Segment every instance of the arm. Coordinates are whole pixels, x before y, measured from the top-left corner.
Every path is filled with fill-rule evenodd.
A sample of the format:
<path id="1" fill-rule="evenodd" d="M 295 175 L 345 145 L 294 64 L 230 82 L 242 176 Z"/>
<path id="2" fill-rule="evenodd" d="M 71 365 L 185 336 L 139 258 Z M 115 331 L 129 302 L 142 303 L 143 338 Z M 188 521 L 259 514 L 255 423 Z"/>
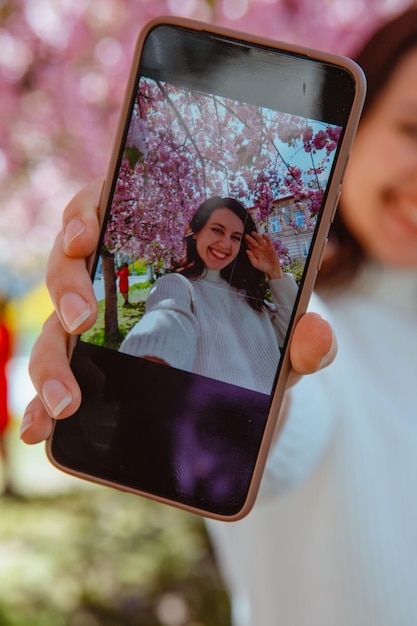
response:
<path id="1" fill-rule="evenodd" d="M 325 367 L 332 359 L 336 346 L 336 341 L 334 336 L 331 340 L 332 349 L 320 364 L 320 369 L 315 376 L 304 376 L 298 383 L 296 387 L 287 393 L 286 402 L 286 416 L 281 429 L 271 449 L 262 483 L 261 494 L 265 496 L 285 492 L 303 482 L 314 470 L 332 438 L 337 422 L 340 392 L 336 381 L 346 379 L 340 372 L 340 360 L 330 368 Z M 318 342 L 322 340 L 320 328 L 321 318 L 316 314 L 309 314 L 312 322 L 316 321 L 320 326 L 304 330 L 312 333 L 309 337 L 305 336 L 304 341 Z M 322 314 L 329 315 L 321 300 L 313 293 L 310 305 Z"/>
<path id="2" fill-rule="evenodd" d="M 102 183 L 98 181 L 77 194 L 64 211 L 62 232 L 58 236 L 50 256 L 47 269 L 47 285 L 56 311 L 47 321 L 32 351 L 29 370 L 37 395 L 27 407 L 21 426 L 21 438 L 27 443 L 36 443 L 49 437 L 54 419 L 61 419 L 72 415 L 79 407 L 81 401 L 80 390 L 69 366 L 67 352 L 68 334 L 78 334 L 84 332 L 94 324 L 97 313 L 97 305 L 90 276 L 86 267 L 86 258 L 95 250 L 99 232 L 97 210 Z M 332 361 L 337 351 L 330 325 L 317 314 L 307 314 L 298 322 L 290 348 L 291 361 L 293 369 L 289 383 L 294 384 L 301 375 L 314 372 Z"/>
<path id="3" fill-rule="evenodd" d="M 282 278 L 273 279 L 269 281 L 272 299 L 275 306 L 273 311 L 271 311 L 271 320 L 278 339 L 279 346 L 283 345 L 288 329 L 289 324 L 296 298 L 298 294 L 298 286 L 292 274 L 287 273 L 283 273 Z"/>
<path id="4" fill-rule="evenodd" d="M 254 231 L 251 235 L 246 235 L 245 239 L 248 247 L 247 252 L 248 258 L 253 266 L 268 276 L 272 299 L 276 307 L 275 311 L 271 312 L 271 320 L 277 336 L 279 346 L 283 345 L 296 298 L 298 293 L 298 287 L 294 278 L 291 274 L 283 272 L 280 261 L 272 242 L 266 234 L 260 235 Z"/>
<path id="5" fill-rule="evenodd" d="M 181 275 L 175 274 L 169 274 L 159 279 L 151 289 L 147 302 L 145 314 L 141 319 L 130 331 L 120 347 L 121 352 L 135 356 L 146 358 L 188 371 L 192 371 L 196 355 L 198 332 L 197 321 L 193 313 L 192 294 L 192 287 L 189 281 Z"/>

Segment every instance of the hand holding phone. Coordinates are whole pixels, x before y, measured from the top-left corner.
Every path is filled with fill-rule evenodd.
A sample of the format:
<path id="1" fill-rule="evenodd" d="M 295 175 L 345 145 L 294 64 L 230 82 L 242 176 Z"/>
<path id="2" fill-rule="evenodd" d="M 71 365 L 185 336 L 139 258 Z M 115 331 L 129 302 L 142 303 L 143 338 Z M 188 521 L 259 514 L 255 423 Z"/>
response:
<path id="1" fill-rule="evenodd" d="M 205 25 L 172 21 L 151 24 L 140 39 L 120 128 L 101 203 L 103 226 L 98 252 L 91 267 L 95 292 L 102 290 L 102 319 L 76 342 L 71 362 L 84 399 L 76 416 L 57 424 L 47 450 L 54 464 L 75 474 L 222 519 L 237 519 L 247 513 L 254 500 L 290 370 L 289 347 L 294 325 L 306 309 L 337 198 L 348 149 L 356 126 L 364 91 L 360 70 L 348 61 L 246 39 L 243 35 L 207 32 Z M 122 328 L 126 338 L 117 338 L 121 325 L 114 323 L 115 313 L 125 322 L 129 315 L 121 314 L 116 292 L 115 266 L 119 263 L 148 268 L 152 284 L 144 298 L 136 292 L 130 328 Z M 268 270 L 254 249 L 272 245 L 282 271 Z"/>

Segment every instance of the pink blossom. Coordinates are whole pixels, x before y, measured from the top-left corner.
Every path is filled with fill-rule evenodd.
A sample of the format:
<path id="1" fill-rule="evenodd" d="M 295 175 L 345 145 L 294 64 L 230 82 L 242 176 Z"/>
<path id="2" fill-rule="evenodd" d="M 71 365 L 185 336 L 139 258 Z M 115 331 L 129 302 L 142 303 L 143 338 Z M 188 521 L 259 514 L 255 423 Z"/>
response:
<path id="1" fill-rule="evenodd" d="M 278 125 L 278 136 L 280 140 L 284 143 L 289 143 L 300 136 L 301 130 L 299 126 L 293 122 L 285 122 Z"/>
<path id="2" fill-rule="evenodd" d="M 399 0 L 389 5 L 382 0 L 356 0 L 355 11 L 335 11 L 335 3 L 324 0 L 299 0 L 292 2 L 251 0 L 234 4 L 217 0 L 197 0 L 187 3 L 168 0 L 125 0 L 74 2 L 64 0 L 3 0 L 0 21 L 0 179 L 1 183 L 0 242 L 0 263 L 14 266 L 28 273 L 43 273 L 46 255 L 60 226 L 62 208 L 77 189 L 106 170 L 127 78 L 134 42 L 141 27 L 151 18 L 173 12 L 258 35 L 348 54 L 357 48 L 366 36 L 388 15 L 405 8 L 412 0 Z M 309 128 L 286 116 L 277 135 L 283 137 L 286 143 L 301 141 L 304 151 L 311 152 Z M 146 118 L 146 106 L 138 111 L 138 126 L 132 129 L 129 141 L 143 154 L 157 150 L 160 143 L 160 137 L 147 138 L 142 119 Z M 241 160 L 246 168 L 263 166 L 261 153 L 255 150 L 253 135 L 259 131 L 256 120 L 249 117 L 246 135 L 247 153 Z M 164 196 L 162 186 L 170 176 L 179 175 L 197 163 L 177 163 L 171 171 L 161 171 L 159 195 L 162 202 Z M 315 138 L 315 151 L 338 141 L 337 130 L 327 129 L 327 140 Z M 244 190 L 240 180 L 232 181 L 232 188 L 243 197 L 256 184 L 249 179 Z M 198 199 L 199 191 L 184 184 L 182 196 Z M 222 146 L 213 146 L 218 155 L 211 154 L 220 169 Z M 219 169 L 212 183 L 213 189 L 219 188 Z M 181 225 L 181 219 L 173 218 L 173 228 Z M 127 178 L 119 188 L 124 189 L 128 183 Z M 275 181 L 270 188 L 277 189 Z"/>
<path id="3" fill-rule="evenodd" d="M 308 125 L 302 131 L 302 136 L 303 142 L 310 142 L 313 136 L 313 129 L 312 127 Z"/>
<path id="4" fill-rule="evenodd" d="M 327 132 L 329 139 L 337 143 L 339 140 L 341 132 L 340 128 L 335 126 L 331 127 L 331 126 L 327 128 Z"/>
<path id="5" fill-rule="evenodd" d="M 327 133 L 325 131 L 321 130 L 317 132 L 312 141 L 313 147 L 317 150 L 319 150 L 323 149 L 326 145 L 328 141 Z"/>

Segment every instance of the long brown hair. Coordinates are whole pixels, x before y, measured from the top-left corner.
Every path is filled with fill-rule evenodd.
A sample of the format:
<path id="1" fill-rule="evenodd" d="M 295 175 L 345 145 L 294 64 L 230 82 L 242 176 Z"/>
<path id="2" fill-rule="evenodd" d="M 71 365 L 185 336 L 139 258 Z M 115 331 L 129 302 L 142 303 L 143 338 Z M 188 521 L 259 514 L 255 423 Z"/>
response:
<path id="1" fill-rule="evenodd" d="M 243 223 L 243 237 L 239 251 L 234 261 L 221 270 L 220 275 L 231 285 L 241 290 L 246 294 L 248 304 L 257 311 L 261 311 L 265 307 L 266 291 L 265 274 L 252 266 L 246 253 L 247 247 L 245 236 L 257 231 L 255 223 L 249 212 L 244 205 L 234 198 L 223 198 L 219 196 L 214 196 L 204 201 L 199 207 L 192 218 L 190 224 L 191 233 L 185 237 L 186 249 L 186 257 L 173 269 L 194 281 L 205 274 L 206 268 L 198 253 L 193 235 L 197 233 L 204 227 L 212 213 L 218 208 L 226 208 L 233 212 Z"/>
<path id="2" fill-rule="evenodd" d="M 367 115 L 378 96 L 391 77 L 398 64 L 406 54 L 413 48 L 417 48 L 417 8 L 412 8 L 386 23 L 375 32 L 361 50 L 354 57 L 357 62 L 363 69 L 367 78 L 367 92 L 362 119 Z M 329 237 L 329 254 L 324 260 L 317 279 L 317 289 L 324 291 L 335 290 L 349 285 L 356 276 L 366 259 L 366 253 L 350 232 L 344 222 L 340 211 L 338 211 L 331 229 Z"/>

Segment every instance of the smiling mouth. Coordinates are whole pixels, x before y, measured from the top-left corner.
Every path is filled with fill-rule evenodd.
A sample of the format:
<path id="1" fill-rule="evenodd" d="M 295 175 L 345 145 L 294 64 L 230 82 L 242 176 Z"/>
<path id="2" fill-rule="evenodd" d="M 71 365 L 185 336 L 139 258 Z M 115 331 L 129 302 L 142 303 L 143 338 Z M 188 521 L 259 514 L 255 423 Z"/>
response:
<path id="1" fill-rule="evenodd" d="M 209 248 L 210 252 L 214 258 L 220 261 L 223 261 L 227 259 L 229 255 L 225 253 L 218 250 L 212 249 L 214 248 Z"/>
<path id="2" fill-rule="evenodd" d="M 417 228 L 417 196 L 413 193 L 408 193 L 396 194 L 388 191 L 385 195 L 385 200 L 393 216 L 396 217 L 403 226 L 410 229 L 415 233 Z"/>

